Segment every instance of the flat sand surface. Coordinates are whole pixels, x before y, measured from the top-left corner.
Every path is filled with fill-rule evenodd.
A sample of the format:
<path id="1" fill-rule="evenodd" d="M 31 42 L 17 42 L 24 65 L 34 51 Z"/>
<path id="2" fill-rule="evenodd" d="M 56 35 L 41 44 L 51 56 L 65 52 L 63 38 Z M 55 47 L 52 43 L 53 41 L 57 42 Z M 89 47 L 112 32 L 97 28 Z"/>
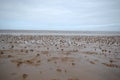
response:
<path id="1" fill-rule="evenodd" d="M 0 80 L 120 80 L 120 36 L 90 36 L 70 35 L 21 35 L 1 34 L 0 37 Z"/>

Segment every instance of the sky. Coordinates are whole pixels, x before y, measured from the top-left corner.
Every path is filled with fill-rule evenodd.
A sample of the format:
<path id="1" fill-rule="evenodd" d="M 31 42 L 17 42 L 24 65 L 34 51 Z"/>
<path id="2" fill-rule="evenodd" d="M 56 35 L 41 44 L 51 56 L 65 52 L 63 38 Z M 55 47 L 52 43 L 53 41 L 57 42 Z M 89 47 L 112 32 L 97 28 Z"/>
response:
<path id="1" fill-rule="evenodd" d="M 0 0 L 0 29 L 6 29 L 25 30 L 74 30 L 97 31 L 120 31 L 120 0 Z"/>

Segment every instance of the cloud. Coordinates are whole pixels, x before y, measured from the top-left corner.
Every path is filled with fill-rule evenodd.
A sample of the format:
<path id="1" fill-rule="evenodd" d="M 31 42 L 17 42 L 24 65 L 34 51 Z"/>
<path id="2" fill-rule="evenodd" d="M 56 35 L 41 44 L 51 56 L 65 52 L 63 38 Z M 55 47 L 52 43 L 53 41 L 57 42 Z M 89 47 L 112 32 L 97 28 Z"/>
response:
<path id="1" fill-rule="evenodd" d="M 87 30 L 86 29 L 90 30 L 92 29 L 101 30 L 96 26 L 106 27 L 103 29 L 107 30 L 109 24 L 109 27 L 112 23 L 114 28 L 114 26 L 120 26 L 117 24 L 120 24 L 120 15 L 119 17 L 120 11 L 120 5 L 119 7 L 120 0 L 99 0 L 101 1 L 95 0 L 1 0 L 0 3 L 0 24 L 2 27 L 9 26 L 14 26 L 13 28 L 20 26 L 24 26 L 23 28 L 27 27 L 29 29 L 27 26 L 30 26 L 34 28 L 35 26 L 39 26 L 35 28 L 38 29 L 44 29 L 43 26 L 48 28 L 44 28 L 46 29 L 53 29 L 53 27 L 57 27 L 54 29 L 60 29 L 62 25 L 65 29 L 79 29 L 79 30 L 83 29 Z M 96 27 L 91 27 L 94 26 Z M 18 24 L 20 25 L 17 25 Z M 68 27 L 69 26 L 71 27 Z"/>

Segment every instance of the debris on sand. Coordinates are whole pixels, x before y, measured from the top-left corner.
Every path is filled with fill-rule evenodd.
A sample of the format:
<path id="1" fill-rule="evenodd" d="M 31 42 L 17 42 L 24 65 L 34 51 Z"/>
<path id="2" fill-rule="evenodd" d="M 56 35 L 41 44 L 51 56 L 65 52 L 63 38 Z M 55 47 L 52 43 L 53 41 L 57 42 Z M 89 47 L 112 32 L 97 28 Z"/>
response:
<path id="1" fill-rule="evenodd" d="M 16 67 L 20 67 L 23 63 L 23 61 L 21 60 L 12 60 L 10 61 L 14 63 L 18 66 Z"/>
<path id="2" fill-rule="evenodd" d="M 28 76 L 28 74 L 24 74 L 22 75 L 23 79 L 26 79 Z"/>
<path id="3" fill-rule="evenodd" d="M 104 65 L 108 67 L 116 68 L 120 68 L 120 66 L 115 64 L 111 64 L 110 62 L 110 64 L 106 63 L 101 63 Z"/>
<path id="4" fill-rule="evenodd" d="M 4 54 L 4 52 L 2 50 L 0 54 Z"/>
<path id="5" fill-rule="evenodd" d="M 9 55 L 8 54 L 8 58 L 11 58 L 15 56 Z"/>
<path id="6" fill-rule="evenodd" d="M 58 69 L 55 70 L 58 72 L 62 72 L 62 70 L 58 68 Z"/>
<path id="7" fill-rule="evenodd" d="M 72 63 L 73 66 L 77 64 L 73 63 Z"/>
<path id="8" fill-rule="evenodd" d="M 95 62 L 91 61 L 90 62 L 91 64 L 95 64 Z"/>
<path id="9" fill-rule="evenodd" d="M 12 60 L 10 61 L 14 63 L 18 66 L 16 67 L 20 67 L 22 64 L 26 64 L 35 66 L 40 65 L 41 61 L 41 60 L 36 59 L 32 59 L 26 60 L 19 59 L 17 60 Z"/>

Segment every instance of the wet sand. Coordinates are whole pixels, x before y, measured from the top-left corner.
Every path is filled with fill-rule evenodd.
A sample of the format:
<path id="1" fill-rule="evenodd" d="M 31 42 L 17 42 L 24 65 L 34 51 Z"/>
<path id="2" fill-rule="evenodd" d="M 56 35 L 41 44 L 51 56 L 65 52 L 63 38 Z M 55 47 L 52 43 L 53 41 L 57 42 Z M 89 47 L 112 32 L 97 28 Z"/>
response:
<path id="1" fill-rule="evenodd" d="M 120 80 L 120 36 L 97 36 L 93 35 L 89 36 L 71 35 L 31 35 L 27 34 L 27 35 L 0 34 L 0 80 Z"/>

